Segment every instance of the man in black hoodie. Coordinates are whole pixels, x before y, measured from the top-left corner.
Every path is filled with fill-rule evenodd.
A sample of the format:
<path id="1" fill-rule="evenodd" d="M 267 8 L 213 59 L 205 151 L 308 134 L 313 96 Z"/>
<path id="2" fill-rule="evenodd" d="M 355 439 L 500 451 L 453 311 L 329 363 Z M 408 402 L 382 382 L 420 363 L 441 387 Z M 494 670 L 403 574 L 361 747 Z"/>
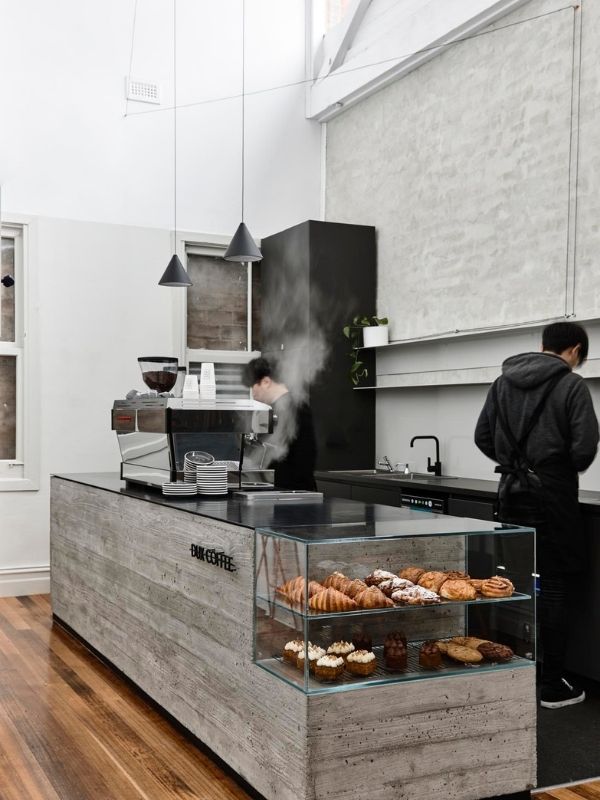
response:
<path id="1" fill-rule="evenodd" d="M 476 427 L 475 442 L 481 451 L 500 465 L 495 470 L 501 474 L 498 497 L 498 516 L 502 522 L 535 526 L 537 531 L 537 566 L 541 581 L 540 610 L 540 636 L 544 654 L 541 705 L 548 708 L 558 708 L 585 700 L 585 693 L 571 685 L 563 676 L 569 625 L 568 605 L 573 585 L 573 577 L 584 569 L 585 561 L 583 531 L 578 502 L 578 473 L 588 468 L 595 457 L 599 440 L 598 425 L 589 390 L 581 377 L 571 371 L 586 360 L 589 345 L 586 331 L 574 322 L 559 322 L 544 328 L 541 353 L 522 353 L 507 359 L 502 366 L 502 374 L 491 387 Z"/>

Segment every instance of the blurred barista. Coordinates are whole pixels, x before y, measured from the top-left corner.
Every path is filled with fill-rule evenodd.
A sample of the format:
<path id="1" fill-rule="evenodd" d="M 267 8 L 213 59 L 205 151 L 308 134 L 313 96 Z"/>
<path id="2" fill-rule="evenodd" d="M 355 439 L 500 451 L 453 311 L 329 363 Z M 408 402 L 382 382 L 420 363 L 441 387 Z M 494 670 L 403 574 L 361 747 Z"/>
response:
<path id="1" fill-rule="evenodd" d="M 308 405 L 295 399 L 281 380 L 276 364 L 262 357 L 251 360 L 245 367 L 243 380 L 245 385 L 251 387 L 253 399 L 271 406 L 277 418 L 273 434 L 261 438 L 262 442 L 274 450 L 274 458 L 267 466 L 274 469 L 274 483 L 277 488 L 315 490 L 316 486 L 314 478 L 317 451 L 312 414 Z"/>

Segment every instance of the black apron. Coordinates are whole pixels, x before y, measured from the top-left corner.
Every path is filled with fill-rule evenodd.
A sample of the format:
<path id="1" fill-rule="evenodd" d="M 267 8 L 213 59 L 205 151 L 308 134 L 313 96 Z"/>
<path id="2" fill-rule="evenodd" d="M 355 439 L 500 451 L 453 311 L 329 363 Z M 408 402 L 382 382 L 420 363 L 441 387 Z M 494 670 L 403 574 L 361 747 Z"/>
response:
<path id="1" fill-rule="evenodd" d="M 578 499 L 578 475 L 568 462 L 568 455 L 563 459 L 551 459 L 532 465 L 526 456 L 526 443 L 537 423 L 550 394 L 566 372 L 549 381 L 522 437 L 517 441 L 509 426 L 498 400 L 496 383 L 493 388 L 493 398 L 496 411 L 497 422 L 512 447 L 510 464 L 500 464 L 495 471 L 501 474 L 498 491 L 498 519 L 502 522 L 535 527 L 537 532 L 537 571 L 547 577 L 559 574 L 579 572 L 585 567 L 585 541 Z"/>

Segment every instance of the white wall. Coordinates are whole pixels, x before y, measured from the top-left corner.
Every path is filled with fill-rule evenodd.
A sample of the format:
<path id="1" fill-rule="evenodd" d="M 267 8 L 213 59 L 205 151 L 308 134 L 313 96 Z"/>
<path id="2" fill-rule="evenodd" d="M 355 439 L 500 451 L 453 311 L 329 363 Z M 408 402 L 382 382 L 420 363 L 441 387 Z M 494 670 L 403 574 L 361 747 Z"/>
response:
<path id="1" fill-rule="evenodd" d="M 600 5 L 584 0 L 579 9 L 562 9 L 550 0 L 533 0 L 496 24 L 495 28 L 540 15 L 537 19 L 461 43 L 327 123 L 326 218 L 342 222 L 375 224 L 378 230 L 378 314 L 389 314 L 393 339 L 432 336 L 432 341 L 404 345 L 377 352 L 378 382 L 407 388 L 380 389 L 377 394 L 377 453 L 398 461 L 415 461 L 419 471 L 425 467 L 429 447 L 423 443 L 409 449 L 411 436 L 430 433 L 440 436 L 445 473 L 492 479 L 494 465 L 477 451 L 471 438 L 490 381 L 499 373 L 502 360 L 514 353 L 538 349 L 540 329 L 511 332 L 509 327 L 574 311 L 574 319 L 592 320 L 590 388 L 600 413 L 600 329 L 596 320 L 600 316 L 599 225 L 600 171 L 597 35 L 600 28 Z M 494 335 L 440 338 L 449 331 L 491 327 L 507 322 L 509 330 Z M 581 479 L 582 488 L 600 489 L 600 458 Z M 579 21 L 582 27 L 581 84 L 577 73 Z M 579 88 L 582 92 L 579 120 L 576 113 Z M 576 71 L 572 73 L 574 33 Z M 571 85 L 574 91 L 571 121 Z"/>
<path id="2" fill-rule="evenodd" d="M 113 399 L 141 384 L 136 356 L 153 353 L 177 355 L 178 339 L 174 326 L 173 290 L 156 286 L 173 249 L 173 111 L 131 102 L 125 119 L 124 78 L 129 69 L 134 0 L 61 1 L 52 5 L 41 0 L 0 1 L 0 73 L 2 77 L 2 122 L 0 126 L 0 180 L 3 190 L 3 220 L 25 215 L 32 220 L 39 285 L 40 367 L 39 371 L 41 490 L 0 494 L 0 594 L 47 590 L 50 472 L 116 471 L 119 461 L 117 441 L 110 429 L 109 412 Z M 178 0 L 178 105 L 193 104 L 178 111 L 178 230 L 231 235 L 240 221 L 241 99 L 205 104 L 197 101 L 239 94 L 241 87 L 241 0 L 212 3 Z M 319 215 L 320 169 L 320 126 L 305 119 L 303 85 L 246 98 L 246 221 L 256 238 Z M 254 0 L 246 4 L 246 92 L 304 80 L 304 0 Z M 172 3 L 165 0 L 138 0 L 132 77 L 163 82 L 165 109 L 172 104 Z"/>
<path id="3" fill-rule="evenodd" d="M 5 210 L 19 213 L 165 228 L 173 228 L 173 52 L 172 3 L 165 0 L 138 0 L 132 64 L 133 77 L 161 81 L 165 90 L 162 107 L 129 102 L 125 119 L 124 77 L 129 73 L 134 0 L 61 0 L 59 4 L 35 0 L 0 0 L 0 73 L 2 77 L 2 124 L 0 128 L 0 170 Z M 178 228 L 224 234 L 235 229 L 239 221 L 241 181 L 241 0 L 222 0 L 218 3 L 177 0 Z M 249 96 L 246 101 L 246 219 L 257 238 L 280 230 L 318 213 L 320 125 L 305 119 L 303 85 Z M 303 80 L 305 59 L 304 0 L 253 0 L 246 4 L 246 91 L 250 93 Z M 202 101 L 234 96 L 228 100 L 197 104 Z"/>

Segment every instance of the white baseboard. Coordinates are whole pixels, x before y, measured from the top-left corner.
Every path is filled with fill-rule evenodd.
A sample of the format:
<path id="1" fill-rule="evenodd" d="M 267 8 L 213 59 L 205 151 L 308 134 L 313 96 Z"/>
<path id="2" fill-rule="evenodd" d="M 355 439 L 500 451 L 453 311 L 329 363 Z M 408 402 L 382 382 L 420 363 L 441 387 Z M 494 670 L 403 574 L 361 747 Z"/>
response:
<path id="1" fill-rule="evenodd" d="M 50 570 L 49 566 L 41 566 L 39 567 L 26 567 L 18 568 L 0 569 L 0 597 L 20 596 L 38 594 L 48 594 L 50 591 Z"/>

